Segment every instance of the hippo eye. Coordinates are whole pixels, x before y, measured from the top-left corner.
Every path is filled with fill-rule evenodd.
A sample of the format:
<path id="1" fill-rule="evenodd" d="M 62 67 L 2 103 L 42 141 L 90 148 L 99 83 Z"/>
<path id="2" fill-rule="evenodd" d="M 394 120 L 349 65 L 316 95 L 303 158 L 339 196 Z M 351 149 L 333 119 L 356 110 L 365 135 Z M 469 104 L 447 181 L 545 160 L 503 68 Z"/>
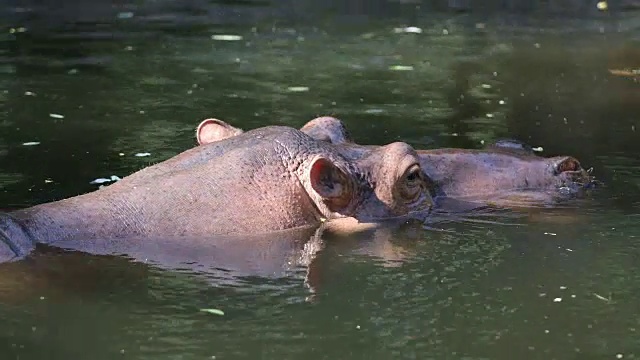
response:
<path id="1" fill-rule="evenodd" d="M 412 171 L 408 174 L 407 175 L 406 180 L 409 182 L 414 182 L 419 179 L 419 168 L 418 170 Z"/>
<path id="2" fill-rule="evenodd" d="M 419 165 L 415 164 L 410 167 L 406 171 L 402 182 L 401 191 L 403 198 L 409 201 L 413 201 L 418 198 L 422 191 L 422 187 L 421 185 L 423 182 L 422 171 Z"/>
<path id="3" fill-rule="evenodd" d="M 412 165 L 414 166 L 410 167 L 406 174 L 405 179 L 409 185 L 415 185 L 415 183 L 419 181 L 421 177 L 421 170 L 419 166 L 417 165 Z"/>

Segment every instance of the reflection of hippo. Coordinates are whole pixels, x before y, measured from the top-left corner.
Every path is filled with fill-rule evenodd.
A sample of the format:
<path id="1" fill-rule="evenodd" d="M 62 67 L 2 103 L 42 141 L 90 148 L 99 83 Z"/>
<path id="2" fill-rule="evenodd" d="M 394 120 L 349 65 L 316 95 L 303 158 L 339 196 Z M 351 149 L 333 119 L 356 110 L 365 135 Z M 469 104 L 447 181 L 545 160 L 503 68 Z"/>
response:
<path id="1" fill-rule="evenodd" d="M 362 221 L 374 221 L 428 210 L 433 203 L 415 151 L 405 143 L 394 143 L 380 147 L 353 162 L 346 160 L 328 143 L 315 140 L 294 128 L 273 126 L 253 130 L 234 137 L 188 150 L 168 160 L 141 170 L 112 185 L 90 193 L 9 213 L 0 219 L 0 238 L 7 246 L 0 249 L 0 261 L 26 255 L 36 243 L 76 243 L 72 248 L 89 252 L 110 246 L 109 239 L 187 237 L 252 234 L 319 225 L 323 218 L 352 217 Z M 153 244 L 147 244 L 144 248 L 153 249 Z"/>
<path id="2" fill-rule="evenodd" d="M 569 156 L 561 156 L 546 158 L 535 155 L 530 146 L 513 140 L 501 140 L 482 150 L 454 149 L 417 150 L 422 168 L 431 180 L 435 181 L 436 194 L 442 199 L 455 199 L 477 204 L 490 204 L 498 206 L 526 206 L 546 204 L 568 195 L 574 195 L 592 183 L 593 179 L 581 166 L 578 160 Z M 308 122 L 300 129 L 315 139 L 333 143 L 342 155 L 351 160 L 358 159 L 378 147 L 371 145 L 360 145 L 353 142 L 346 128 L 340 120 L 330 117 L 319 117 Z M 202 144 L 239 134 L 241 130 L 219 120 L 207 119 L 202 122 L 197 131 L 198 142 Z"/>

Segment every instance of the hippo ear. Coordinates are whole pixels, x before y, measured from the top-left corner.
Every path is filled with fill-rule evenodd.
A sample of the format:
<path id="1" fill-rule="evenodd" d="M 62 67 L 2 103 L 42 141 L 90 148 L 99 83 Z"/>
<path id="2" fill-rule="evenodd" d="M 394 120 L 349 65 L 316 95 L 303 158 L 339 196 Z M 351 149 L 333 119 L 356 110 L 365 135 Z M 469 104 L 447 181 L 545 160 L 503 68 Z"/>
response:
<path id="1" fill-rule="evenodd" d="M 348 142 L 352 142 L 351 136 L 342 121 L 336 118 L 328 116 L 324 116 L 313 119 L 307 122 L 300 130 L 316 140 L 328 142 L 334 144 L 339 144 Z"/>
<path id="2" fill-rule="evenodd" d="M 573 172 L 578 171 L 582 168 L 578 160 L 572 157 L 568 156 L 555 161 L 554 166 L 554 171 L 556 175 L 560 174 L 564 172 Z"/>
<path id="3" fill-rule="evenodd" d="M 325 204 L 331 212 L 338 212 L 344 209 L 349 205 L 351 198 L 349 178 L 345 173 L 329 160 L 323 158 L 319 158 L 312 163 L 309 176 L 311 187 L 321 196 Z"/>
<path id="4" fill-rule="evenodd" d="M 213 118 L 209 118 L 202 121 L 198 126 L 196 132 L 196 137 L 199 145 L 202 145 L 221 140 L 227 138 L 239 135 L 244 132 L 242 129 L 236 128 L 221 120 Z"/>

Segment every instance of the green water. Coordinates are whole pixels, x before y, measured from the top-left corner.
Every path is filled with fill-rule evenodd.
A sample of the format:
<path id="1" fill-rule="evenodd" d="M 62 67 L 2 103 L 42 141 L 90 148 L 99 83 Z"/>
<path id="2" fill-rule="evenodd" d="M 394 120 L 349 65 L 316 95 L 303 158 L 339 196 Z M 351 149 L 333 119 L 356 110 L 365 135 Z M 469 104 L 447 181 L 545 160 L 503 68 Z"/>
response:
<path id="1" fill-rule="evenodd" d="M 0 277 L 0 359 L 392 359 L 631 359 L 640 357 L 639 272 L 640 244 L 639 140 L 640 88 L 635 78 L 610 75 L 609 69 L 640 69 L 640 55 L 633 20 L 604 17 L 581 21 L 507 21 L 500 17 L 476 19 L 469 15 L 382 17 L 319 17 L 314 21 L 278 21 L 263 17 L 238 17 L 214 26 L 182 14 L 179 27 L 135 15 L 65 30 L 5 34 L 0 75 L 0 203 L 5 208 L 23 207 L 95 190 L 93 179 L 123 176 L 194 146 L 195 127 L 204 117 L 218 117 L 246 129 L 272 124 L 299 126 L 317 115 L 334 115 L 344 120 L 357 142 L 380 144 L 402 139 L 419 149 L 452 146 L 475 148 L 501 137 L 513 137 L 544 148 L 543 155 L 573 154 L 607 185 L 591 197 L 552 209 L 539 209 L 485 222 L 460 220 L 440 224 L 439 231 L 413 226 L 327 243 L 312 259 L 313 277 L 303 265 L 279 276 L 276 271 L 254 268 L 229 284 L 213 273 L 161 269 L 125 259 L 44 250 L 24 262 L 3 267 Z M 419 34 L 394 31 L 407 25 L 422 28 Z M 215 35 L 238 35 L 241 40 L 214 40 Z M 202 312 L 206 307 L 224 310 L 223 316 Z"/>

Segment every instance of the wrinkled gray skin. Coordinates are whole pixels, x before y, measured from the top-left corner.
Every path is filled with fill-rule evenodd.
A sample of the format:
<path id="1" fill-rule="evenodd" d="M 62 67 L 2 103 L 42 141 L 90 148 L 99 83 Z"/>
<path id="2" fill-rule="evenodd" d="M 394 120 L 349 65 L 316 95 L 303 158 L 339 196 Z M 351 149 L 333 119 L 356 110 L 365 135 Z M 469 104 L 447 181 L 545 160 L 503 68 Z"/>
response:
<path id="1" fill-rule="evenodd" d="M 559 156 L 546 158 L 535 155 L 530 146 L 514 140 L 501 140 L 481 150 L 451 148 L 430 150 L 417 150 L 425 177 L 431 180 L 436 191 L 432 194 L 436 199 L 439 208 L 450 207 L 474 208 L 478 205 L 492 205 L 502 207 L 534 207 L 551 205 L 559 200 L 580 194 L 595 183 L 593 178 L 580 164 L 578 160 L 570 156 Z M 300 130 L 317 139 L 334 144 L 341 154 L 352 161 L 361 158 L 378 147 L 373 145 L 361 145 L 354 143 L 345 126 L 340 120 L 332 117 L 320 117 L 307 122 Z M 219 125 L 218 136 L 233 136 L 243 131 L 217 119 Z M 198 137 L 199 144 L 205 144 L 209 141 L 215 141 L 216 135 L 207 137 Z"/>
<path id="2" fill-rule="evenodd" d="M 7 246 L 0 246 L 0 260 L 6 261 L 23 257 L 31 251 L 37 242 L 94 253 L 113 253 L 120 247 L 125 254 L 140 250 L 136 256 L 154 258 L 154 251 L 162 252 L 163 244 L 152 242 L 154 238 L 179 239 L 180 245 L 189 246 L 190 238 L 205 238 L 215 236 L 233 236 L 254 235 L 304 227 L 317 227 L 325 219 L 354 218 L 362 222 L 373 222 L 387 219 L 427 213 L 432 204 L 427 183 L 423 177 L 415 151 L 405 143 L 393 143 L 379 148 L 352 162 L 340 155 L 331 144 L 315 140 L 297 129 L 277 126 L 270 126 L 238 134 L 232 137 L 190 149 L 170 159 L 139 171 L 109 186 L 90 193 L 9 213 L 0 217 L 0 237 Z M 126 239 L 138 239 L 141 244 L 132 251 Z"/>

